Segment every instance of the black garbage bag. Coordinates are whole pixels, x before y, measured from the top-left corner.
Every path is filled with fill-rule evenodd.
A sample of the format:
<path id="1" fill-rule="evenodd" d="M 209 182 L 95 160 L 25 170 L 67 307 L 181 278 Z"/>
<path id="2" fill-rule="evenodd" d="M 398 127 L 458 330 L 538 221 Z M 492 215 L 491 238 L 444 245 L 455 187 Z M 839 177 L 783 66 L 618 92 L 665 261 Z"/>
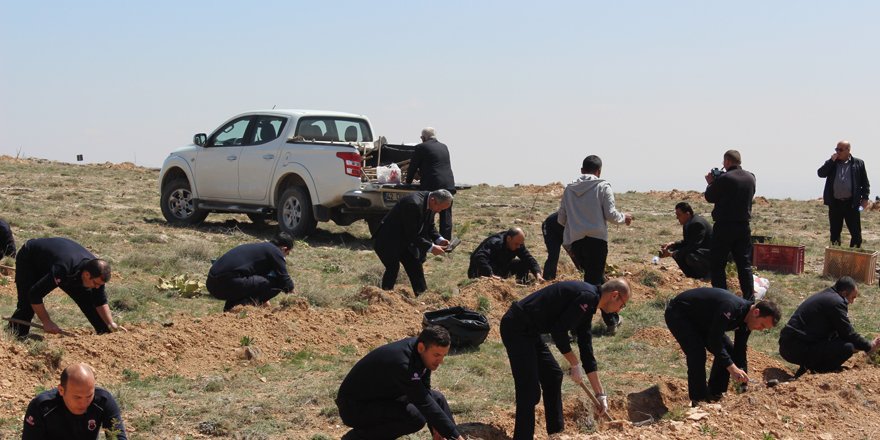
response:
<path id="1" fill-rule="evenodd" d="M 490 330 L 490 326 L 486 316 L 478 312 L 461 307 L 453 307 L 424 313 L 423 326 L 432 325 L 438 325 L 444 327 L 449 331 L 451 338 L 451 343 L 453 348 L 473 347 L 479 346 L 486 338 Z"/>

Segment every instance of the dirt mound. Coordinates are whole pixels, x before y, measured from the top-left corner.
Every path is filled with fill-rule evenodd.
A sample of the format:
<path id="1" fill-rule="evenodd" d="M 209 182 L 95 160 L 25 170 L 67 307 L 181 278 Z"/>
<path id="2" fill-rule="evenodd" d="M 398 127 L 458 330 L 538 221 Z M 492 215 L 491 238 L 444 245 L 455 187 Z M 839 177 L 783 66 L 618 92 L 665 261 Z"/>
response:
<path id="1" fill-rule="evenodd" d="M 753 204 L 761 206 L 771 206 L 772 204 L 768 199 L 762 196 L 758 196 L 753 199 Z"/>
<path id="2" fill-rule="evenodd" d="M 704 198 L 703 193 L 701 192 L 691 190 L 685 191 L 674 189 L 670 191 L 648 191 L 646 195 L 662 200 L 688 201 L 693 200 L 703 200 Z"/>
<path id="3" fill-rule="evenodd" d="M 546 195 L 551 198 L 556 197 L 560 197 L 564 191 L 565 185 L 559 182 L 555 182 L 547 185 L 516 185 L 526 193 L 531 194 L 537 194 Z"/>
<path id="4" fill-rule="evenodd" d="M 645 327 L 637 330 L 633 335 L 634 340 L 644 343 L 653 347 L 677 347 L 678 345 L 676 341 L 667 328 L 655 327 Z"/>
<path id="5" fill-rule="evenodd" d="M 101 168 L 123 170 L 146 169 L 131 162 L 113 163 L 109 162 L 106 162 L 99 164 L 94 165 Z"/>
<path id="6" fill-rule="evenodd" d="M 509 440 L 511 437 L 502 429 L 493 425 L 481 423 L 464 423 L 457 426 L 459 432 L 463 435 L 465 439 L 472 440 Z"/>

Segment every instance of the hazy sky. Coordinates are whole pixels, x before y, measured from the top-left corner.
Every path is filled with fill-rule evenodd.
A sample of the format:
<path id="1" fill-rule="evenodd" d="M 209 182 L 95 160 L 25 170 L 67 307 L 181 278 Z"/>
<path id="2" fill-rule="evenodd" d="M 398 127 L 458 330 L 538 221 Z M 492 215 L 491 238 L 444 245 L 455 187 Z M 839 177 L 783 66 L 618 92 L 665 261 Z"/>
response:
<path id="1" fill-rule="evenodd" d="M 128 161 L 157 168 L 172 149 L 191 143 L 193 133 L 209 132 L 237 112 L 274 107 L 347 111 L 369 116 L 376 132 L 392 142 L 417 142 L 420 128 L 432 125 L 450 149 L 458 182 L 496 184 L 569 182 L 578 176 L 581 161 L 587 154 L 598 154 L 605 163 L 603 174 L 618 192 L 633 190 L 705 189 L 704 173 L 721 163 L 723 151 L 734 146 L 742 152 L 744 167 L 757 175 L 759 196 L 802 199 L 820 197 L 823 183 L 815 174 L 838 140 L 849 139 L 880 193 L 880 89 L 880 3 L 871 1 L 582 1 L 578 2 L 446 1 L 229 2 L 225 1 L 57 2 L 0 0 L 0 154 L 74 161 L 76 154 L 84 154 L 87 162 Z"/>

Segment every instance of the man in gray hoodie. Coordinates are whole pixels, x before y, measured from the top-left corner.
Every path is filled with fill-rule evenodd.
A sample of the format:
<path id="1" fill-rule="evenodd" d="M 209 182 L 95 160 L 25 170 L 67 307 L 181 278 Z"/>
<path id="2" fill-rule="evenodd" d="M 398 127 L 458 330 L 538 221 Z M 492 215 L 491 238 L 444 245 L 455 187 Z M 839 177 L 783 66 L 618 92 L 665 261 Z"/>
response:
<path id="1" fill-rule="evenodd" d="M 565 188 L 558 213 L 558 222 L 564 227 L 563 244 L 579 262 L 584 271 L 584 281 L 594 285 L 602 285 L 606 279 L 604 274 L 608 250 L 608 237 L 607 222 L 631 224 L 633 219 L 631 214 L 618 212 L 615 206 L 614 195 L 610 183 L 601 178 L 602 161 L 598 156 L 590 155 L 584 159 L 581 170 L 582 175 Z M 620 321 L 618 314 L 602 312 L 602 316 L 610 334 L 614 334 Z"/>

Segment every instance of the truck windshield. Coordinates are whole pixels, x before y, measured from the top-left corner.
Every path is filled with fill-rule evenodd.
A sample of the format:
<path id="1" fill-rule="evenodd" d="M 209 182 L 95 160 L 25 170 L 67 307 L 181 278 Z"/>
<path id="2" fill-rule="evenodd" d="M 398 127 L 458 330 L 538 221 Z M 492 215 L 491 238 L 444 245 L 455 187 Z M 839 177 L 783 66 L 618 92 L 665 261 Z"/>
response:
<path id="1" fill-rule="evenodd" d="M 299 120 L 295 136 L 299 136 L 303 139 L 309 141 L 344 142 L 373 142 L 372 135 L 369 126 L 365 120 L 352 118 L 330 117 L 304 117 Z"/>

